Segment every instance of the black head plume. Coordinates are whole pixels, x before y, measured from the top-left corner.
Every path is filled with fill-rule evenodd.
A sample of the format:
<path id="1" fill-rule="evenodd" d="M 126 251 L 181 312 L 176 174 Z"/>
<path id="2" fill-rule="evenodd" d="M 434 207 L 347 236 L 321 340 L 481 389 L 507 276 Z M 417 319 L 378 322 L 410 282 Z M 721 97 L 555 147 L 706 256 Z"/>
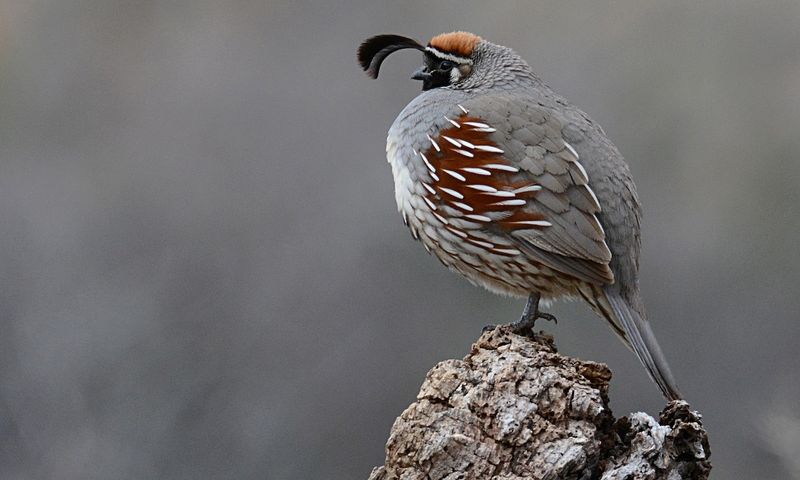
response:
<path id="1" fill-rule="evenodd" d="M 360 65 L 370 77 L 377 78 L 381 64 L 388 55 L 398 50 L 405 49 L 413 49 L 424 51 L 425 47 L 414 40 L 409 38 L 397 35 L 378 35 L 365 40 L 360 46 L 358 50 L 358 60 Z"/>

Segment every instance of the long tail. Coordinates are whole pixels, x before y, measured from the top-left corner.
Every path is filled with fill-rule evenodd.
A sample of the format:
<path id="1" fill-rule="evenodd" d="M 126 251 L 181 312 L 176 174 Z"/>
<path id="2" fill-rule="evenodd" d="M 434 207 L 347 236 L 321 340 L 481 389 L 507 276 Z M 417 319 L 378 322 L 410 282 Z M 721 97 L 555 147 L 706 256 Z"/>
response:
<path id="1" fill-rule="evenodd" d="M 636 355 L 654 381 L 668 400 L 677 400 L 683 398 L 677 386 L 666 359 L 647 320 L 625 298 L 611 287 L 595 291 L 595 306 L 599 311 L 611 324 L 615 331 L 623 341 Z"/>

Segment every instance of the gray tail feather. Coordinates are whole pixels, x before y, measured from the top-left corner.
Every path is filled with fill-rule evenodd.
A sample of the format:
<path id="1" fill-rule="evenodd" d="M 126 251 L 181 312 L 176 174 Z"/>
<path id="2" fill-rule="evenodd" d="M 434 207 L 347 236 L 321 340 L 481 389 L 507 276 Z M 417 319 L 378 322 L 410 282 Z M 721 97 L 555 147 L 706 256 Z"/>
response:
<path id="1" fill-rule="evenodd" d="M 613 318 L 608 318 L 615 330 L 633 351 L 647 370 L 650 376 L 658 386 L 667 400 L 678 400 L 683 398 L 677 387 L 669 366 L 654 335 L 647 320 L 637 311 L 617 292 L 605 290 L 604 295 L 611 309 L 605 316 L 613 312 Z"/>

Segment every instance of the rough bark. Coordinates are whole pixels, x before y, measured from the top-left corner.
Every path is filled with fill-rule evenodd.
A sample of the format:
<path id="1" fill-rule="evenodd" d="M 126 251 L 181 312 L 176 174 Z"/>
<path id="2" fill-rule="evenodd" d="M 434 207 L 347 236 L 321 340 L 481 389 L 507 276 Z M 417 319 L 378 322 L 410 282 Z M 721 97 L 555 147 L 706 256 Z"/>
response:
<path id="1" fill-rule="evenodd" d="M 386 463 L 372 471 L 369 480 L 568 479 L 598 479 L 605 480 L 706 479 L 711 468 L 708 440 L 698 413 L 691 410 L 685 401 L 668 403 L 658 421 L 642 412 L 615 419 L 609 409 L 607 395 L 611 372 L 604 364 L 573 359 L 558 354 L 551 338 L 543 335 L 529 338 L 513 334 L 507 327 L 499 327 L 483 333 L 464 360 L 445 360 L 429 371 L 416 400 L 396 419 L 386 446 Z"/>

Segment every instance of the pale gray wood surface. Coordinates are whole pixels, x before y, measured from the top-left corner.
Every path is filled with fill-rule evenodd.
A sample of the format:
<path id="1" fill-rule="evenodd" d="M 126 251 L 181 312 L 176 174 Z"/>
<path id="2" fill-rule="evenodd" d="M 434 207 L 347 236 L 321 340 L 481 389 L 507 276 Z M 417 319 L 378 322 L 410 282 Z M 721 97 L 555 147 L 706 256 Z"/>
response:
<path id="1" fill-rule="evenodd" d="M 370 480 L 458 480 L 479 479 L 514 480 L 526 478 L 551 479 L 653 480 L 706 479 L 711 469 L 708 439 L 698 413 L 691 411 L 685 400 L 668 403 L 658 420 L 642 412 L 615 419 L 609 408 L 607 394 L 612 372 L 603 364 L 578 360 L 558 354 L 551 338 L 542 335 L 532 339 L 513 334 L 507 327 L 499 327 L 483 333 L 464 360 L 444 360 L 429 371 L 415 401 L 395 421 L 387 443 L 385 465 L 372 470 Z"/>

